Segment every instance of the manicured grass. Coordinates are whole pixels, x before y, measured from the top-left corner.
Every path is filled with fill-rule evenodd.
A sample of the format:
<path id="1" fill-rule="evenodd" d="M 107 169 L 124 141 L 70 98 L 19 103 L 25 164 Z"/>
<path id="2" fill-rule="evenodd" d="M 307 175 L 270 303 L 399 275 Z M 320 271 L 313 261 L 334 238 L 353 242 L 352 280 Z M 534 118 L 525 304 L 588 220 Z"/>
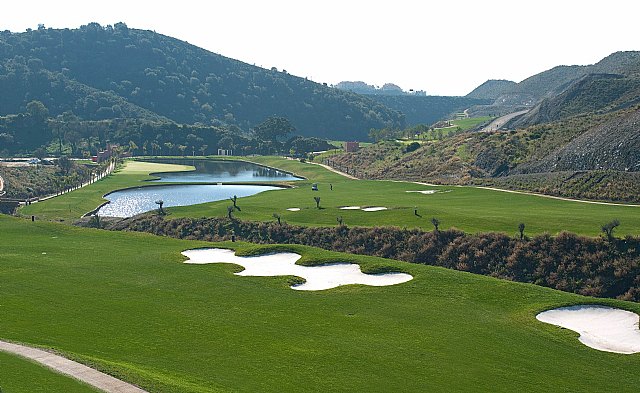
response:
<path id="1" fill-rule="evenodd" d="M 309 292 L 290 290 L 287 277 L 238 277 L 231 274 L 239 268 L 231 265 L 184 265 L 180 250 L 213 245 L 136 233 L 110 232 L 0 216 L 0 273 L 1 299 L 0 338 L 50 347 L 155 392 L 281 392 L 285 391 L 424 392 L 603 391 L 636 392 L 640 373 L 640 355 L 621 355 L 596 351 L 579 343 L 575 333 L 535 321 L 536 312 L 563 305 L 585 302 L 607 304 L 640 312 L 639 304 L 610 300 L 592 299 L 539 287 L 432 267 L 361 256 L 333 253 L 302 246 L 285 247 L 304 255 L 306 262 L 352 261 L 366 269 L 386 267 L 414 275 L 412 282 L 388 287 L 346 286 L 327 291 Z M 247 252 L 255 248 L 247 244 L 229 243 Z M 30 378 L 15 381 L 29 392 Z M 264 246 L 262 252 L 284 247 Z"/>
<path id="2" fill-rule="evenodd" d="M 239 200 L 238 205 L 243 209 L 234 213 L 237 218 L 248 220 L 273 220 L 273 213 L 280 214 L 283 220 L 291 224 L 314 226 L 337 225 L 337 217 L 342 217 L 347 225 L 358 226 L 380 226 L 417 227 L 432 230 L 431 218 L 436 217 L 441 221 L 441 228 L 455 227 L 471 233 L 493 231 L 516 234 L 519 222 L 525 223 L 525 234 L 538 234 L 546 232 L 553 234 L 564 231 L 594 236 L 599 234 L 602 225 L 616 218 L 622 221 L 617 234 L 640 234 L 640 207 L 631 207 L 589 204 L 468 187 L 442 186 L 427 186 L 404 182 L 350 180 L 326 170 L 316 165 L 272 157 L 254 157 L 253 161 L 281 168 L 306 176 L 319 184 L 319 192 L 312 191 L 309 182 L 296 182 L 297 189 L 270 191 Z M 199 205 L 169 208 L 170 217 L 226 216 L 228 200 Z M 353 210 L 340 210 L 341 206 L 380 206 L 390 208 L 386 211 L 368 212 Z M 441 191 L 430 195 L 405 192 L 430 189 Z M 320 196 L 322 209 L 316 209 L 314 196 Z M 285 209 L 298 206 L 302 211 L 290 212 Z M 414 215 L 414 208 L 417 208 L 419 216 Z"/>
<path id="3" fill-rule="evenodd" d="M 473 128 L 479 124 L 486 122 L 494 118 L 489 116 L 485 116 L 483 117 L 473 117 L 462 119 L 453 120 L 452 123 L 455 127 L 459 127 L 463 130 L 467 130 Z"/>
<path id="4" fill-rule="evenodd" d="M 20 209 L 20 213 L 25 216 L 35 215 L 39 219 L 57 221 L 75 221 L 84 214 L 94 209 L 106 201 L 102 196 L 114 190 L 142 185 L 145 180 L 154 179 L 148 174 L 154 172 L 163 172 L 193 170 L 193 166 L 188 166 L 132 161 L 126 161 L 124 168 L 119 169 L 114 173 L 93 184 L 63 195 L 27 206 Z"/>
<path id="5" fill-rule="evenodd" d="M 3 393 L 49 393 L 54 392 L 77 393 L 94 393 L 99 391 L 87 385 L 69 377 L 58 374 L 44 367 L 25 359 L 5 353 L 0 351 L 0 391 Z"/>
<path id="6" fill-rule="evenodd" d="M 248 161 L 279 168 L 308 179 L 290 183 L 296 188 L 266 192 L 238 200 L 241 210 L 234 213 L 237 218 L 248 220 L 273 220 L 273 213 L 280 214 L 284 221 L 293 224 L 312 226 L 326 226 L 337 225 L 337 217 L 342 217 L 346 224 L 352 226 L 391 226 L 432 229 L 431 218 L 439 218 L 442 228 L 455 227 L 471 233 L 494 231 L 516 234 L 519 222 L 525 223 L 525 234 L 532 235 L 546 232 L 554 234 L 564 231 L 593 236 L 600 234 L 601 225 L 618 218 L 622 224 L 616 230 L 617 235 L 640 234 L 640 207 L 613 206 L 582 203 L 468 187 L 442 186 L 427 186 L 404 182 L 351 180 L 311 163 L 303 163 L 278 157 L 248 157 Z M 166 170 L 156 164 L 129 161 L 123 170 L 96 184 L 51 200 L 22 208 L 21 213 L 26 216 L 37 215 L 39 219 L 63 220 L 72 221 L 103 203 L 102 195 L 112 190 L 138 185 L 148 177 L 145 173 Z M 189 217 L 226 216 L 229 202 L 225 200 L 198 205 L 169 208 L 170 217 Z M 340 206 L 387 206 L 387 211 L 369 212 L 339 209 Z M 405 192 L 430 189 L 439 190 L 434 195 Z M 314 196 L 320 196 L 322 209 L 315 209 Z M 311 183 L 319 183 L 319 192 L 311 191 Z M 292 207 L 302 208 L 297 212 L 286 211 Z M 416 207 L 420 216 L 413 214 Z"/>

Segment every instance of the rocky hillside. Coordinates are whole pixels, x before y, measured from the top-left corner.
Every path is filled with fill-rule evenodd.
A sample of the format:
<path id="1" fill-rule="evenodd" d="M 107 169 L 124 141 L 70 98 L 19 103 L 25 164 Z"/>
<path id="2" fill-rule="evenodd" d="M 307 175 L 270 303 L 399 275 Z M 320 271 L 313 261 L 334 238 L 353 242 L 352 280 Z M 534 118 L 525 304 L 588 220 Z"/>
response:
<path id="1" fill-rule="evenodd" d="M 590 128 L 573 139 L 568 143 L 559 147 L 541 159 L 521 164 L 514 171 L 521 173 L 535 173 L 574 170 L 615 170 L 629 172 L 635 172 L 640 171 L 640 109 L 635 109 L 615 116 L 602 124 Z"/>
<path id="2" fill-rule="evenodd" d="M 551 99 L 564 94 L 569 89 L 584 87 L 589 81 L 579 82 L 589 74 L 613 74 L 620 75 L 626 78 L 636 78 L 640 73 L 640 52 L 634 51 L 613 53 L 595 64 L 583 66 L 576 65 L 568 66 L 558 66 L 530 77 L 516 84 L 503 83 L 499 84 L 486 82 L 468 95 L 474 97 L 483 92 L 489 87 L 499 86 L 505 90 L 496 89 L 500 92 L 489 108 L 474 108 L 473 113 L 481 114 L 492 113 L 505 113 L 519 109 L 523 106 L 533 107 L 544 99 Z M 547 105 L 553 106 L 553 102 Z M 534 124 L 530 122 L 526 124 Z"/>
<path id="3" fill-rule="evenodd" d="M 409 151 L 404 144 L 388 141 L 365 148 L 355 153 L 344 154 L 331 157 L 330 164 L 365 178 L 423 181 L 452 184 L 471 184 L 498 185 L 508 188 L 546 192 L 556 195 L 587 197 L 597 199 L 640 202 L 637 182 L 640 171 L 640 105 L 635 107 L 599 115 L 591 114 L 572 117 L 562 121 L 538 125 L 517 131 L 484 133 L 467 133 L 440 140 L 425 142 L 418 150 Z M 588 190 L 600 188 L 608 190 L 596 196 Z M 560 177 L 549 174 L 564 173 L 564 182 Z"/>
<path id="4" fill-rule="evenodd" d="M 364 96 L 332 88 L 288 74 L 285 70 L 263 69 L 207 51 L 179 40 L 149 31 L 131 29 L 122 23 L 107 27 L 92 23 L 77 29 L 39 29 L 22 33 L 0 32 L 0 87 L 3 93 L 0 115 L 24 112 L 27 103 L 35 99 L 44 102 L 54 116 L 70 109 L 83 120 L 133 116 L 142 117 L 164 117 L 179 123 L 212 125 L 223 123 L 236 125 L 245 130 L 274 115 L 288 117 L 301 134 L 326 137 L 361 138 L 372 128 L 404 127 L 404 118 L 402 114 Z"/>
<path id="5" fill-rule="evenodd" d="M 628 77 L 617 74 L 588 74 L 574 82 L 562 93 L 553 97 L 544 99 L 525 115 L 507 125 L 511 128 L 521 128 L 532 125 L 555 121 L 575 115 L 594 112 L 601 113 L 622 109 L 640 103 L 640 78 Z"/>

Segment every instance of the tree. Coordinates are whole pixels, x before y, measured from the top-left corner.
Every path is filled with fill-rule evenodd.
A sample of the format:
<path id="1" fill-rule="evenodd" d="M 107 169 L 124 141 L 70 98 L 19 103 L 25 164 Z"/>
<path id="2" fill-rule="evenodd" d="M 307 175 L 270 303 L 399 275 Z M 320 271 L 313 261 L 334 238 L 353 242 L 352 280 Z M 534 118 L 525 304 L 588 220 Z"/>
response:
<path id="1" fill-rule="evenodd" d="M 253 132 L 257 139 L 265 141 L 277 142 L 278 137 L 285 137 L 296 130 L 286 117 L 270 117 L 261 123 L 253 128 Z"/>
<path id="2" fill-rule="evenodd" d="M 164 215 L 163 207 L 164 201 L 160 199 L 155 201 L 156 204 L 159 205 L 159 209 L 158 213 L 161 215 Z"/>
<path id="3" fill-rule="evenodd" d="M 273 216 L 277 221 L 279 226 L 280 224 L 281 226 L 281 216 L 277 213 L 273 213 L 272 217 Z"/>
<path id="4" fill-rule="evenodd" d="M 320 199 L 322 199 L 318 196 L 315 196 L 314 199 L 316 203 L 316 206 L 319 210 L 320 208 Z"/>
<path id="5" fill-rule="evenodd" d="M 518 226 L 518 230 L 520 234 L 520 240 L 523 240 L 524 236 L 525 223 L 520 223 Z"/>
<path id="6" fill-rule="evenodd" d="M 67 175 L 73 166 L 73 162 L 70 160 L 68 156 L 60 156 L 57 161 L 57 165 L 64 174 Z"/>
<path id="7" fill-rule="evenodd" d="M 228 206 L 227 209 L 227 214 L 229 219 L 233 219 L 232 214 L 234 210 L 234 206 Z"/>
<path id="8" fill-rule="evenodd" d="M 432 225 L 434 226 L 434 230 L 436 233 L 439 232 L 439 228 L 440 222 L 437 218 L 433 217 L 431 220 Z"/>
<path id="9" fill-rule="evenodd" d="M 46 152 L 44 148 L 40 147 L 34 151 L 34 156 L 40 160 L 43 160 L 46 156 Z"/>
<path id="10" fill-rule="evenodd" d="M 237 197 L 235 194 L 234 196 L 229 198 L 233 203 L 233 208 L 239 211 L 241 211 L 240 207 L 238 206 L 237 205 Z"/>
<path id="11" fill-rule="evenodd" d="M 602 231 L 607 237 L 609 240 L 613 239 L 613 233 L 614 229 L 620 225 L 620 224 L 619 220 L 615 219 L 601 227 Z"/>
<path id="12" fill-rule="evenodd" d="M 41 102 L 36 100 L 33 100 L 27 104 L 26 108 L 28 113 L 33 117 L 36 122 L 41 123 L 45 121 L 49 114 L 47 107 Z"/>

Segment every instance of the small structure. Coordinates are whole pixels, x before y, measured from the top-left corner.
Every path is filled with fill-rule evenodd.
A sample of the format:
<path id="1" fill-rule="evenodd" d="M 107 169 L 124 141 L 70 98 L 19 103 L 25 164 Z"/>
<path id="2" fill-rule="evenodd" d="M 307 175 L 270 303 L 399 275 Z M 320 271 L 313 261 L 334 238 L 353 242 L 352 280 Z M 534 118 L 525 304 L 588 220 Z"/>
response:
<path id="1" fill-rule="evenodd" d="M 344 142 L 344 151 L 347 152 L 354 152 L 359 150 L 359 142 L 353 141 L 346 141 L 348 142 Z"/>
<path id="2" fill-rule="evenodd" d="M 222 149 L 218 148 L 217 153 L 217 155 L 222 156 L 233 156 L 233 150 L 231 149 Z"/>
<path id="3" fill-rule="evenodd" d="M 98 152 L 96 156 L 92 156 L 92 161 L 95 162 L 100 163 L 109 160 L 112 156 L 116 156 L 118 151 L 119 145 L 115 144 L 108 143 L 106 149 Z"/>

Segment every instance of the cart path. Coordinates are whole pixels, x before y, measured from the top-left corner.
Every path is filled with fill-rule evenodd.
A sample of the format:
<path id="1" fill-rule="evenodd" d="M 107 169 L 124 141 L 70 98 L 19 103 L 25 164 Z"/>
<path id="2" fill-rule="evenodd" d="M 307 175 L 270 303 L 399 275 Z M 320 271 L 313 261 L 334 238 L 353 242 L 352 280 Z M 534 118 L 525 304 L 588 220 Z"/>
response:
<path id="1" fill-rule="evenodd" d="M 108 393 L 146 393 L 148 392 L 133 385 L 79 363 L 46 351 L 19 344 L 11 343 L 0 340 L 0 351 L 5 352 L 29 359 L 49 368 L 59 373 L 67 375 Z"/>
<path id="2" fill-rule="evenodd" d="M 348 178 L 354 180 L 360 180 L 356 177 L 351 175 L 344 172 L 338 170 L 328 165 L 320 163 L 312 162 L 308 162 L 315 165 L 318 165 L 328 170 Z"/>
<path id="3" fill-rule="evenodd" d="M 588 200 L 575 199 L 563 197 L 555 196 L 532 192 L 511 190 L 491 187 L 477 186 L 457 186 L 460 187 L 470 187 L 489 190 L 527 195 L 530 195 L 548 198 L 566 201 L 594 204 L 605 205 L 617 206 L 636 207 L 640 207 L 640 204 L 627 204 L 623 203 L 607 202 Z"/>

